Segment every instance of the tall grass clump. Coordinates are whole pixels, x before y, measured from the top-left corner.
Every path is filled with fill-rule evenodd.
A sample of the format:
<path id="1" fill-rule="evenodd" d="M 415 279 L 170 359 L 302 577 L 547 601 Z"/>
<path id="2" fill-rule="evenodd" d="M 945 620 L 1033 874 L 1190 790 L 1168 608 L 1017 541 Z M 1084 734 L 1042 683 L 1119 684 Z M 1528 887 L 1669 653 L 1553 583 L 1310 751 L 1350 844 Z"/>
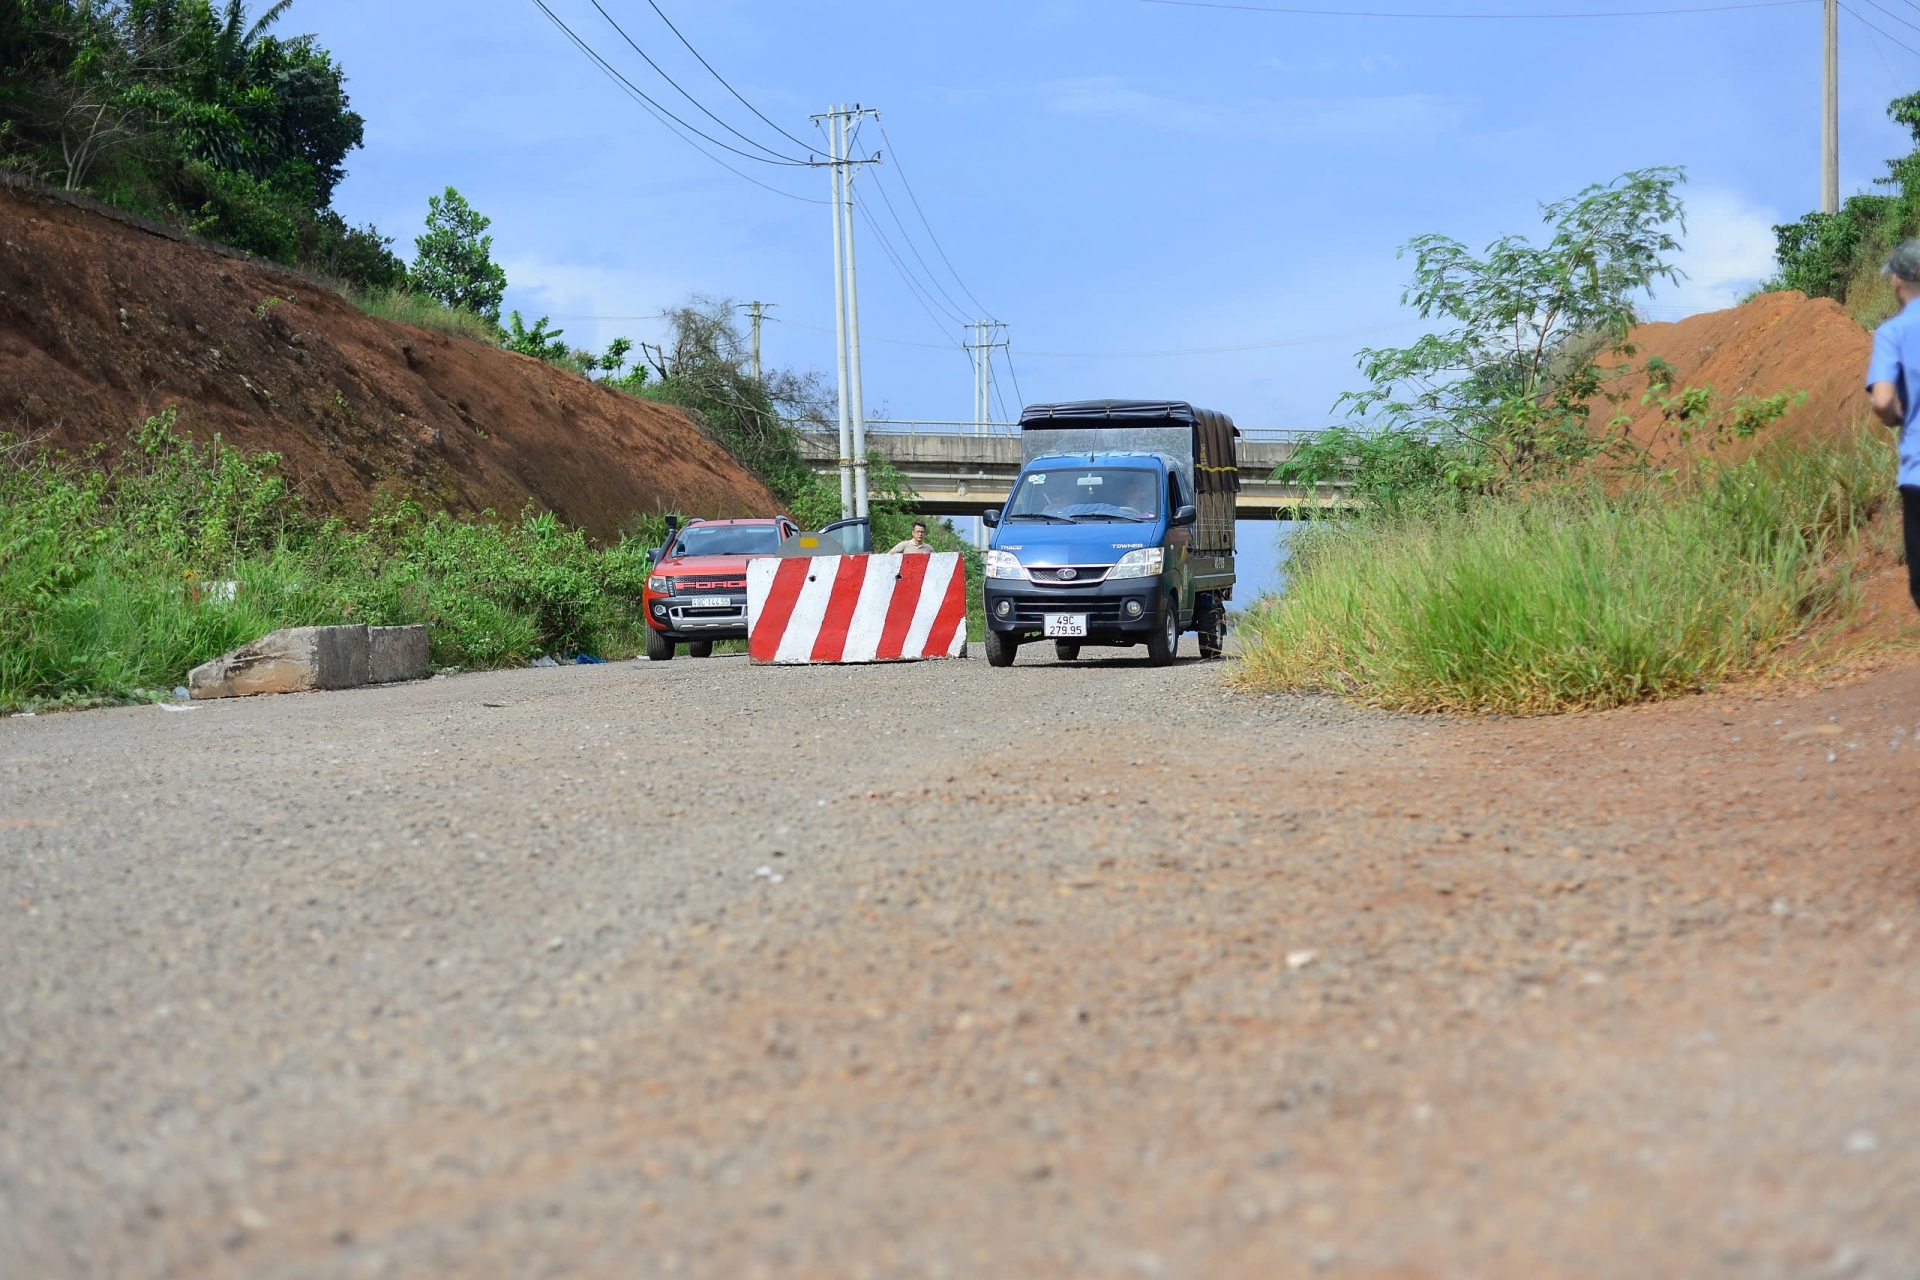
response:
<path id="1" fill-rule="evenodd" d="M 1681 693 L 1758 671 L 1810 622 L 1847 605 L 1850 557 L 1864 524 L 1892 493 L 1893 453 L 1883 437 L 1864 430 L 1844 442 L 1772 440 L 1742 463 L 1700 466 L 1687 478 L 1616 487 L 1574 483 L 1498 498 L 1434 498 L 1348 521 L 1319 523 L 1297 539 L 1285 596 L 1256 605 L 1246 618 L 1240 680 L 1259 688 L 1336 690 L 1373 704 L 1417 711 L 1537 712 L 1608 707 Z"/>
<path id="2" fill-rule="evenodd" d="M 343 289 L 343 295 L 364 313 L 375 318 L 448 333 L 491 345 L 500 345 L 503 332 L 494 321 L 470 311 L 446 305 L 427 294 L 403 287 L 365 290 L 350 287 Z"/>
<path id="3" fill-rule="evenodd" d="M 363 529 L 309 516 L 278 474 L 278 458 L 175 437 L 171 411 L 149 420 L 116 455 L 64 460 L 0 435 L 0 709 L 150 700 L 183 682 L 191 667 L 280 627 L 350 622 L 429 625 L 434 663 L 444 668 L 517 665 L 538 654 L 631 656 L 643 638 L 640 600 L 649 547 L 664 535 L 663 518 L 637 517 L 631 537 L 601 548 L 548 513 L 528 513 L 516 521 L 460 520 L 400 501 L 378 510 Z"/>

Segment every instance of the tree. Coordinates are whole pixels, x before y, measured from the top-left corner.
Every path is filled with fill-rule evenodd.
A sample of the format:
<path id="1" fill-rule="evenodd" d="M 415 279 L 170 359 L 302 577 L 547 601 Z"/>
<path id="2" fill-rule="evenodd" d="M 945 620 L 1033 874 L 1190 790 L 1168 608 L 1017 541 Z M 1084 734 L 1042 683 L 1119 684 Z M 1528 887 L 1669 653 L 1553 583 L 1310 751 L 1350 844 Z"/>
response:
<path id="1" fill-rule="evenodd" d="M 328 207 L 348 153 L 362 145 L 364 123 L 344 94 L 344 73 L 311 36 L 277 37 L 270 32 L 290 6 L 281 0 L 251 19 L 242 0 L 0 0 L 0 163 L 254 252 L 329 272 L 365 287 L 388 283 L 395 265 L 377 231 L 350 228 Z"/>
<path id="2" fill-rule="evenodd" d="M 1454 326 L 1405 348 L 1364 349 L 1358 359 L 1369 386 L 1340 396 L 1352 431 L 1408 437 L 1398 442 L 1384 436 L 1359 456 L 1351 453 L 1352 435 L 1305 449 L 1276 476 L 1299 483 L 1328 479 L 1371 457 L 1396 470 L 1395 488 L 1418 482 L 1494 490 L 1589 459 L 1605 448 L 1605 437 L 1589 429 L 1589 405 L 1622 367 L 1602 367 L 1603 357 L 1632 355 L 1624 340 L 1634 319 L 1633 298 L 1657 281 L 1681 278 L 1669 257 L 1679 247 L 1670 227 L 1684 229 L 1683 211 L 1674 189 L 1685 178 L 1681 169 L 1664 167 L 1633 171 L 1542 209 L 1553 236 L 1540 247 L 1515 234 L 1496 240 L 1481 257 L 1447 235 L 1419 236 L 1401 251 L 1415 254 L 1413 280 L 1401 298 L 1425 319 L 1444 318 Z"/>
<path id="3" fill-rule="evenodd" d="M 416 239 L 417 256 L 412 269 L 414 287 L 450 307 L 462 309 L 497 323 L 507 281 L 504 270 L 491 260 L 492 236 L 484 234 L 492 221 L 474 210 L 455 188 L 448 186 L 443 196 L 430 197 L 426 233 Z"/>

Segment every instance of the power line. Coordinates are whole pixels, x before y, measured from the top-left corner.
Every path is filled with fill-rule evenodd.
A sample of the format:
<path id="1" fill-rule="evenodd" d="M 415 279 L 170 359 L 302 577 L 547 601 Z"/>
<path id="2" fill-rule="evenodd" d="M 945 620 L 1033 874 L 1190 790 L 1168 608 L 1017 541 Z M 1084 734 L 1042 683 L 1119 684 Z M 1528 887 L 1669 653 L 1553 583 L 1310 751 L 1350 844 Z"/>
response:
<path id="1" fill-rule="evenodd" d="M 1275 341 L 1216 347 L 1148 352 L 1115 352 L 1101 353 L 1075 352 L 1023 351 L 1029 357 L 1068 359 L 1151 359 L 1234 353 L 1308 345 L 1365 336 L 1408 326 L 1420 322 L 1410 319 L 1346 332 Z"/>
<path id="2" fill-rule="evenodd" d="M 808 148 L 809 144 L 788 132 L 761 112 L 732 86 L 699 52 L 685 37 L 654 0 L 647 0 L 661 20 L 693 55 L 733 97 L 744 105 L 756 116 L 787 138 L 803 148 Z"/>
<path id="3" fill-rule="evenodd" d="M 744 134 L 719 117 L 679 85 L 614 19 L 597 0 L 588 0 L 620 37 L 664 80 L 692 105 L 715 123 L 744 142 L 776 158 L 780 164 L 805 164 L 805 161 L 796 161 Z"/>
<path id="4" fill-rule="evenodd" d="M 1897 14 L 1873 0 L 1863 0 L 1863 2 L 1885 14 L 1894 21 L 1899 23 L 1920 33 L 1920 25 Z"/>
<path id="5" fill-rule="evenodd" d="M 1140 352 L 1065 352 L 1023 351 L 1024 356 L 1064 359 L 1157 359 L 1277 349 L 1351 339 L 1403 328 L 1421 322 L 1412 318 L 1352 331 L 1273 341 L 1220 347 Z M 929 350 L 952 351 L 953 346 L 865 335 L 862 340 Z M 832 333 L 831 329 L 769 315 L 768 321 L 818 333 Z M 630 319 L 630 317 L 574 317 L 555 317 L 555 319 Z M 1006 356 L 1007 363 L 1012 373 L 1011 358 Z M 1015 380 L 1017 393 L 1019 389 L 1016 373 Z"/>
<path id="6" fill-rule="evenodd" d="M 888 151 L 894 155 L 894 167 L 936 250 L 963 293 L 974 303 L 977 310 L 983 313 L 989 310 L 972 295 L 958 274 L 937 238 L 900 163 L 898 152 L 892 145 L 882 122 L 876 120 Z"/>
<path id="7" fill-rule="evenodd" d="M 955 349 L 952 344 L 936 344 L 863 335 L 863 342 L 871 341 L 890 345 L 905 346 L 923 349 L 950 352 Z M 765 318 L 771 322 L 783 324 L 796 328 L 818 333 L 833 333 L 834 330 L 821 326 L 816 326 L 769 315 Z"/>
<path id="8" fill-rule="evenodd" d="M 956 322 L 964 325 L 967 321 L 962 309 L 940 283 L 913 242 L 913 238 L 895 210 L 883 185 L 876 176 L 875 186 L 879 191 L 889 214 L 900 231 L 904 241 L 921 267 L 927 281 L 949 305 L 949 314 Z"/>
<path id="9" fill-rule="evenodd" d="M 1010 343 L 1002 349 L 1002 356 L 1013 382 L 1016 392 L 1016 396 L 1024 408 L 1025 400 L 1024 394 L 1021 389 L 1017 374 L 1011 358 L 1010 349 Z"/>
<path id="10" fill-rule="evenodd" d="M 1840 8 L 1869 30 L 1883 37 L 1896 46 L 1912 54 L 1920 57 L 1920 50 L 1902 41 L 1870 22 L 1857 11 L 1843 3 Z"/>
<path id="11" fill-rule="evenodd" d="M 1476 20 L 1548 20 L 1670 16 L 1805 6 L 1820 0 L 1752 0 L 1748 2 L 1695 7 L 1568 13 L 1430 12 L 1338 10 L 1229 3 L 1224 0 L 1140 0 L 1145 3 L 1169 6 L 1296 15 L 1359 18 Z"/>
<path id="12" fill-rule="evenodd" d="M 944 324 L 935 313 L 934 307 L 919 285 L 915 282 L 905 264 L 866 205 L 865 201 L 855 201 L 855 207 L 865 219 L 881 245 L 883 250 L 915 298 L 933 321 L 936 328 L 945 333 Z"/>
<path id="13" fill-rule="evenodd" d="M 543 0 L 531 0 L 564 35 L 605 73 L 659 119 L 665 125 L 668 121 L 716 146 L 741 157 L 761 163 L 797 167 L 808 167 L 808 161 L 775 161 L 746 152 L 714 138 L 683 120 L 636 86 L 608 62 L 549 8 Z M 747 176 L 718 158 L 708 155 L 743 178 Z M 791 198 L 812 203 L 821 203 L 782 191 Z"/>

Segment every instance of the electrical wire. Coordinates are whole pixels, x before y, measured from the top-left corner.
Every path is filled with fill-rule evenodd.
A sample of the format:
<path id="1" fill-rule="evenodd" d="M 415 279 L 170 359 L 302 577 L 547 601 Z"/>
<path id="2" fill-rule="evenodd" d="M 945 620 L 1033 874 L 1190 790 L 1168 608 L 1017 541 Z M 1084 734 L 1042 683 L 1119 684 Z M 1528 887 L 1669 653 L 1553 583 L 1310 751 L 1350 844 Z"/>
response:
<path id="1" fill-rule="evenodd" d="M 880 337 L 863 334 L 862 341 L 948 352 L 956 349 L 953 344 L 936 344 Z M 769 322 L 785 324 L 790 327 L 823 334 L 836 333 L 834 329 L 821 326 L 811 325 L 785 318 L 766 315 L 763 319 Z"/>
<path id="2" fill-rule="evenodd" d="M 793 135 L 768 117 L 737 91 L 704 57 L 685 37 L 654 0 L 648 0 L 650 6 L 668 28 L 701 64 L 730 94 L 756 116 L 787 138 L 803 148 L 807 148 L 809 144 Z"/>
<path id="3" fill-rule="evenodd" d="M 709 135 L 683 120 L 637 87 L 572 30 L 543 0 L 531 0 L 568 39 L 631 95 L 659 118 L 663 116 L 687 132 L 694 134 L 715 146 L 746 159 L 761 163 L 794 167 L 810 167 L 807 161 L 772 160 L 743 151 Z"/>
<path id="4" fill-rule="evenodd" d="M 1002 349 L 1002 356 L 1014 385 L 1017 398 L 1024 408 L 1025 398 L 1011 357 L 1010 344 Z"/>
<path id="5" fill-rule="evenodd" d="M 1065 352 L 1023 352 L 1024 356 L 1065 359 L 1157 359 L 1275 349 L 1346 340 L 1403 328 L 1422 322 L 1412 318 L 1352 331 L 1275 341 L 1223 347 L 1144 352 L 1069 353 Z M 930 350 L 953 351 L 956 344 L 933 344 L 863 334 L 862 342 L 874 342 Z M 832 329 L 768 315 L 766 321 L 822 334 L 833 333 Z M 1012 373 L 1012 364 L 1009 354 L 1005 358 Z M 1016 392 L 1020 391 L 1015 374 Z"/>
<path id="6" fill-rule="evenodd" d="M 1900 40 L 1884 30 L 1876 26 L 1857 11 L 1842 3 L 1839 8 L 1871 31 L 1881 36 L 1896 46 L 1912 54 L 1920 57 L 1920 50 Z"/>
<path id="7" fill-rule="evenodd" d="M 1889 76 L 1890 84 L 1896 97 L 1900 94 L 1901 88 L 1900 83 L 1875 33 L 1869 29 L 1868 36 L 1869 42 L 1883 66 Z"/>
<path id="8" fill-rule="evenodd" d="M 1748 2 L 1692 7 L 1572 13 L 1426 12 L 1338 10 L 1228 3 L 1223 0 L 1140 0 L 1144 3 L 1168 6 L 1296 15 L 1359 18 L 1472 20 L 1565 20 L 1670 16 L 1805 6 L 1819 0 L 1752 0 Z"/>
<path id="9" fill-rule="evenodd" d="M 999 421 L 1004 422 L 1010 421 L 1001 388 L 998 383 L 993 383 L 989 373 L 989 381 L 995 403 L 999 405 L 1000 417 Z M 989 358 L 989 368 L 991 367 Z"/>
<path id="10" fill-rule="evenodd" d="M 1920 23 L 1909 21 L 1883 4 L 1877 4 L 1872 0 L 1859 0 L 1864 4 L 1883 13 L 1910 31 L 1920 31 Z M 1855 17 L 1859 17 L 1859 13 L 1855 13 Z"/>
<path id="11" fill-rule="evenodd" d="M 791 165 L 805 165 L 810 161 L 797 161 L 765 145 L 736 129 L 718 116 L 690 94 L 661 67 L 620 25 L 597 0 L 588 1 L 618 35 L 664 80 L 677 92 L 705 116 L 740 140 L 772 156 L 779 163 Z"/>
<path id="12" fill-rule="evenodd" d="M 964 326 L 968 321 L 958 304 L 943 288 L 920 253 L 905 225 L 899 218 L 885 189 L 884 184 L 880 182 L 876 172 L 874 186 L 880 193 L 887 210 L 912 255 L 920 265 L 926 282 L 945 299 L 948 306 L 943 308 L 954 321 Z"/>
<path id="13" fill-rule="evenodd" d="M 932 243 L 956 283 L 982 314 L 988 311 L 968 289 L 958 274 L 932 228 L 899 160 L 898 150 L 891 143 L 882 122 L 876 119 L 885 146 L 894 156 L 894 167 Z"/>
<path id="14" fill-rule="evenodd" d="M 1408 326 L 1420 321 L 1410 319 L 1339 333 L 1275 341 L 1206 348 L 1198 348 L 1152 352 L 1110 352 L 1106 353 L 1025 351 L 1027 357 L 1063 359 L 1151 359 L 1234 353 L 1309 345 L 1366 336 Z"/>
<path id="15" fill-rule="evenodd" d="M 947 333 L 933 306 L 915 282 L 904 263 L 863 200 L 856 200 L 854 206 L 865 219 L 869 227 L 879 241 L 883 250 L 915 298 L 943 336 Z M 957 342 L 953 346 L 960 347 L 965 345 Z"/>
<path id="16" fill-rule="evenodd" d="M 1873 0 L 1861 0 L 1871 7 L 1885 14 L 1889 18 L 1915 31 L 1920 33 L 1920 25 L 1899 15 Z"/>

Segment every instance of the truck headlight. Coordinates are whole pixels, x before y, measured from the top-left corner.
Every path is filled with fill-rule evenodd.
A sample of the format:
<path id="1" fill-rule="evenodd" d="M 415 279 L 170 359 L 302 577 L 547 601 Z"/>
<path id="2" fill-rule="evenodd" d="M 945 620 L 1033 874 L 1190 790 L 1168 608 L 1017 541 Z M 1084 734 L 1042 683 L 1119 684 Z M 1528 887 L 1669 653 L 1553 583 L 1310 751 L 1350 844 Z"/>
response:
<path id="1" fill-rule="evenodd" d="M 1160 548 L 1145 548 L 1126 552 L 1114 566 L 1107 576 L 1107 580 L 1150 577 L 1161 575 L 1164 568 L 1164 550 Z"/>
<path id="2" fill-rule="evenodd" d="M 653 576 L 648 579 L 648 588 L 657 594 L 671 594 L 671 580 L 663 576 Z"/>
<path id="3" fill-rule="evenodd" d="M 991 550 L 986 553 L 984 564 L 985 577 L 995 579 L 1028 579 L 1029 575 L 1015 555 L 1010 552 L 995 550 Z"/>

